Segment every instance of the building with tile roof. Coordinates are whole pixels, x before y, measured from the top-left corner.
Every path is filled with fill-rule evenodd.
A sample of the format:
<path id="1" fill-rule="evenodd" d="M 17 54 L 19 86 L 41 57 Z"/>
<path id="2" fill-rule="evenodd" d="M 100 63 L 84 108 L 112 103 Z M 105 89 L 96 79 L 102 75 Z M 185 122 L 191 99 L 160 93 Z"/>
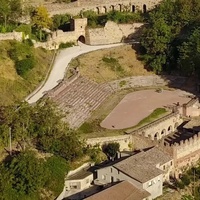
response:
<path id="1" fill-rule="evenodd" d="M 156 147 L 147 150 L 131 156 L 111 166 L 108 166 L 97 170 L 97 178 L 99 182 L 103 183 L 123 181 L 124 180 L 131 182 L 135 187 L 146 190 L 150 193 L 152 198 L 155 198 L 162 195 L 163 182 L 169 179 L 169 176 L 173 168 L 173 160 L 171 156 L 167 153 Z"/>
<path id="2" fill-rule="evenodd" d="M 127 181 L 122 181 L 108 188 L 85 199 L 86 200 L 125 200 L 151 200 L 151 194 L 148 192 L 142 189 L 140 189 L 134 186 L 131 182 Z"/>

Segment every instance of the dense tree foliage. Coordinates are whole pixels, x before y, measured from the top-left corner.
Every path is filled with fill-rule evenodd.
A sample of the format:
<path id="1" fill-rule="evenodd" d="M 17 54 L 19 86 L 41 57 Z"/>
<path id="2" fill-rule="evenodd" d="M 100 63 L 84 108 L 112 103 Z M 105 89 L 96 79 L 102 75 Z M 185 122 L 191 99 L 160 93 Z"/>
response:
<path id="1" fill-rule="evenodd" d="M 77 158 L 83 155 L 83 151 L 84 143 L 80 140 L 78 136 L 75 132 L 70 130 L 67 126 L 62 120 L 63 116 L 52 102 L 48 100 L 37 103 L 35 106 L 31 106 L 27 103 L 23 102 L 16 106 L 11 106 L 1 109 L 1 118 L 0 127 L 1 133 L 0 138 L 4 145 L 8 137 L 8 131 L 10 127 L 13 141 L 17 142 L 21 149 L 25 150 L 27 145 L 33 144 L 40 150 L 44 152 L 48 152 L 53 153 L 64 158 L 68 161 L 72 161 Z"/>
<path id="2" fill-rule="evenodd" d="M 1 32 L 5 32 L 9 31 L 8 23 L 9 25 L 10 23 L 10 27 L 13 23 L 16 23 L 17 19 L 22 15 L 22 11 L 21 0 L 1 0 L 0 7 L 0 24 L 3 24 L 2 28 L 0 25 Z"/>
<path id="3" fill-rule="evenodd" d="M 199 74 L 199 70 L 198 61 L 200 59 L 199 54 L 198 42 L 199 40 L 199 22 L 200 0 L 193 0 L 189 1 L 185 0 L 166 0 L 161 3 L 159 7 L 149 13 L 148 20 L 148 25 L 144 31 L 141 39 L 141 43 L 144 49 L 144 54 L 142 57 L 150 68 L 157 73 L 161 73 L 163 71 L 167 71 L 178 70 L 180 74 L 184 75 Z"/>
<path id="4" fill-rule="evenodd" d="M 49 14 L 47 10 L 44 6 L 40 6 L 36 8 L 35 8 L 31 14 L 31 21 L 33 26 L 39 31 L 40 35 L 40 41 L 42 41 L 42 29 L 49 28 L 50 28 L 52 24 L 52 20 L 49 16 Z"/>
<path id="5" fill-rule="evenodd" d="M 41 199 L 43 194 L 43 198 L 47 197 L 47 195 L 51 199 L 55 198 L 63 190 L 64 180 L 65 175 L 68 171 L 70 169 L 68 168 L 65 160 L 59 157 L 52 156 L 48 158 L 38 158 L 36 152 L 28 150 L 29 151 L 23 151 L 13 157 L 12 157 L 10 161 L 4 161 L 0 166 L 1 171 L 0 178 L 0 190 L 1 194 L 0 199 L 13 200 L 23 199 L 24 200 L 28 199 L 32 200 L 37 199 Z M 44 195 L 42 191 L 46 191 L 48 194 Z"/>
<path id="6" fill-rule="evenodd" d="M 105 14 L 101 15 L 99 15 L 95 12 L 91 10 L 89 10 L 82 13 L 82 15 L 88 19 L 88 26 L 92 27 L 93 28 L 100 26 L 104 26 L 107 21 L 113 21 L 117 23 L 127 23 L 142 22 L 144 19 L 144 15 L 140 12 L 135 13 L 131 12 L 129 12 L 111 11 Z"/>
<path id="7" fill-rule="evenodd" d="M 52 18 L 52 22 L 51 29 L 54 30 L 60 29 L 64 29 L 65 25 L 66 27 L 67 25 L 70 21 L 71 16 L 68 14 L 56 14 L 58 15 L 54 15 Z"/>
<path id="8" fill-rule="evenodd" d="M 43 100 L 32 106 L 25 102 L 23 102 L 13 106 L 1 107 L 0 112 L 0 138 L 1 146 L 3 146 L 7 149 L 9 137 L 9 130 L 11 130 L 12 148 L 13 148 L 12 153 L 4 162 L 0 164 L 0 168 L 1 172 L 0 177 L 0 191 L 2 195 L 0 199 L 40 199 L 39 194 L 53 196 L 49 199 L 55 198 L 62 191 L 64 183 L 64 176 L 69 170 L 71 161 L 72 162 L 84 155 L 85 149 L 84 143 L 78 136 L 75 131 L 70 130 L 62 120 L 63 116 L 52 102 L 48 100 Z M 37 149 L 36 154 L 28 149 L 33 148 Z M 43 156 L 39 159 L 41 152 L 49 157 Z M 5 182 L 6 179 L 9 180 Z"/>
<path id="9" fill-rule="evenodd" d="M 108 158 L 113 160 L 117 155 L 117 151 L 118 153 L 120 149 L 120 144 L 116 142 L 112 142 L 114 143 L 109 143 L 104 145 L 102 148 L 104 152 L 108 157 Z"/>

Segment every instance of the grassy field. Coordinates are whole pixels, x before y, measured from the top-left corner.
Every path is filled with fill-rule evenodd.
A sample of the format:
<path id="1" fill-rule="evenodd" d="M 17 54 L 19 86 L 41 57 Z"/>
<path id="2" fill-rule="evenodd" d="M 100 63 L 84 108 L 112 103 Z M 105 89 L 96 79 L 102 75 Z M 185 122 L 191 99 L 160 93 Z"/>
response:
<path id="1" fill-rule="evenodd" d="M 47 72 L 53 57 L 53 52 L 47 51 L 43 49 L 34 49 L 34 53 L 36 61 L 36 65 L 33 69 L 28 72 L 27 77 L 28 78 L 24 79 L 17 74 L 14 66 L 14 62 L 10 59 L 9 54 L 10 50 L 12 47 L 12 42 L 6 41 L 1 41 L 0 44 L 0 83 L 0 105 L 6 105 L 11 104 L 16 101 L 20 101 L 22 100 L 30 93 L 35 89 L 36 89 L 39 84 L 44 78 Z"/>
<path id="2" fill-rule="evenodd" d="M 107 49 L 100 50 L 88 53 L 80 56 L 76 58 L 69 64 L 70 68 L 79 67 L 80 73 L 84 76 L 96 82 L 100 83 L 118 79 L 121 78 L 131 76 L 147 75 L 151 75 L 153 73 L 148 71 L 144 67 L 143 63 L 138 60 L 137 61 L 137 56 L 135 50 L 132 49 L 131 45 L 123 45 L 123 46 Z M 70 70 L 68 70 L 68 74 L 66 76 L 70 76 Z"/>

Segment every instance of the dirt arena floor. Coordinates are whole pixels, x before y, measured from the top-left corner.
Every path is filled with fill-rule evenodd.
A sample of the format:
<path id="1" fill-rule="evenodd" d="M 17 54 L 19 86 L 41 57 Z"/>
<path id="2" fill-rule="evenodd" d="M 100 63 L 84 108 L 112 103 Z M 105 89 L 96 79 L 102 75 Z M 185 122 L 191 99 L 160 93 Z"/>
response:
<path id="1" fill-rule="evenodd" d="M 172 106 L 174 106 L 178 101 L 181 105 L 188 102 L 191 98 L 189 97 L 191 94 L 184 91 L 178 90 L 172 91 L 164 90 L 163 92 L 159 93 L 154 90 L 144 90 L 142 91 L 137 91 L 129 94 L 125 96 L 122 100 L 112 111 L 101 123 L 101 126 L 108 129 L 122 129 L 132 127 L 136 125 L 143 119 L 149 115 L 157 108 Z"/>

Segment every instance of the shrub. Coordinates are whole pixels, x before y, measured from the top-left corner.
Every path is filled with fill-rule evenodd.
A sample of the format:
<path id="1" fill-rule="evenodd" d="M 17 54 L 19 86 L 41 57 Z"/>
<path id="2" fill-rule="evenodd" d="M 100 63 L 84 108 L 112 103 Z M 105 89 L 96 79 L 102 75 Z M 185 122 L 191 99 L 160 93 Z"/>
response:
<path id="1" fill-rule="evenodd" d="M 123 81 L 120 81 L 119 85 L 121 86 L 119 87 L 122 87 L 126 85 L 127 84 L 125 80 L 121 80 Z"/>
<path id="2" fill-rule="evenodd" d="M 33 52 L 31 47 L 30 47 L 28 43 L 24 42 L 26 43 L 14 43 L 13 46 L 12 50 L 10 52 L 10 56 L 12 60 L 16 62 L 23 59 L 32 57 L 33 56 Z"/>
<path id="3" fill-rule="evenodd" d="M 124 72 L 124 70 L 120 64 L 119 64 L 118 60 L 112 57 L 105 57 L 105 56 L 102 58 L 103 62 L 107 63 L 111 70 L 117 72 Z"/>
<path id="4" fill-rule="evenodd" d="M 62 49 L 71 47 L 75 44 L 72 42 L 68 42 L 66 43 L 62 43 L 59 45 L 59 49 Z"/>
<path id="5" fill-rule="evenodd" d="M 177 181 L 176 184 L 177 188 L 182 189 L 186 188 L 185 187 L 184 183 L 181 181 Z"/>
<path id="6" fill-rule="evenodd" d="M 25 78 L 28 71 L 32 69 L 35 65 L 35 61 L 33 57 L 29 58 L 28 58 L 21 60 L 17 61 L 15 66 L 16 68 L 17 74 L 23 77 L 24 78 Z"/>
<path id="7" fill-rule="evenodd" d="M 31 25 L 30 24 L 26 25 L 28 24 L 22 24 L 18 26 L 15 30 L 15 31 L 19 32 L 23 32 L 26 36 L 27 35 L 31 36 Z"/>
<path id="8" fill-rule="evenodd" d="M 186 174 L 184 174 L 181 179 L 184 185 L 187 186 L 190 184 L 190 180 L 188 175 Z"/>

